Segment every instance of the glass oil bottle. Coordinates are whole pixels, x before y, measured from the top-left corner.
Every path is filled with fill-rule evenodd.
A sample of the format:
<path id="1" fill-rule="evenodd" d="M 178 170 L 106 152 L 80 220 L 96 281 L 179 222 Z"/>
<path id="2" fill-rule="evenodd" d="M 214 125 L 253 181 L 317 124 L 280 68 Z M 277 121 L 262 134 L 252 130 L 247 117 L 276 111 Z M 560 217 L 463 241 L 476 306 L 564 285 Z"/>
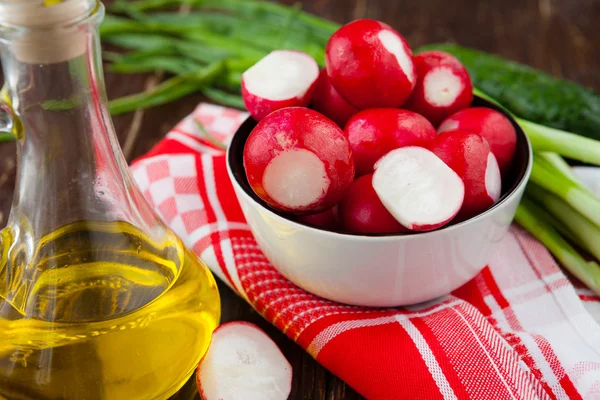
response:
<path id="1" fill-rule="evenodd" d="M 103 5 L 96 0 L 0 0 L 0 48 L 5 81 L 0 104 L 0 130 L 17 136 L 18 165 L 17 184 L 8 225 L 0 234 L 0 399 L 130 400 L 141 399 L 166 399 L 177 391 L 191 375 L 208 347 L 212 332 L 220 319 L 220 303 L 216 284 L 209 270 L 160 220 L 134 184 L 120 149 L 108 111 L 103 79 L 97 28 L 103 16 Z"/>

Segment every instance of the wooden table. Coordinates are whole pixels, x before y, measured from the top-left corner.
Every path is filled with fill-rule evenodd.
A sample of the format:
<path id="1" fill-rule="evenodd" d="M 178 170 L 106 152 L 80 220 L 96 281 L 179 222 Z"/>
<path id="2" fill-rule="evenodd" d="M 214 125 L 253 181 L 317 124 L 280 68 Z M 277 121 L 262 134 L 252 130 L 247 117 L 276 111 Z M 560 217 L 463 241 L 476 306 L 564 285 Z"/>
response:
<path id="1" fill-rule="evenodd" d="M 303 0 L 302 5 L 306 10 L 341 23 L 364 17 L 382 20 L 399 30 L 413 47 L 435 41 L 453 41 L 499 54 L 544 70 L 555 75 L 571 79 L 600 92 L 600 35 L 597 30 L 600 16 L 600 0 L 509 0 L 483 1 L 461 0 Z M 222 299 L 223 321 L 240 320 L 255 322 L 271 335 L 294 367 L 294 378 L 291 399 L 358 399 L 362 397 L 319 365 L 298 346 L 274 329 L 224 285 L 220 285 Z M 132 115 L 115 118 L 114 122 L 120 140 L 129 160 L 145 153 L 178 121 L 189 113 L 202 98 L 191 96 L 176 103 L 156 108 L 144 114 L 138 135 L 131 135 Z M 14 184 L 15 166 L 14 143 L 0 144 L 0 225 L 4 226 L 9 211 Z M 107 74 L 106 79 L 109 97 L 113 98 L 143 90 L 148 80 L 148 76 L 127 76 Z M 190 382 L 175 398 L 181 399 L 197 398 L 194 382 Z M 292 4 L 296 0 L 285 0 L 284 3 Z"/>

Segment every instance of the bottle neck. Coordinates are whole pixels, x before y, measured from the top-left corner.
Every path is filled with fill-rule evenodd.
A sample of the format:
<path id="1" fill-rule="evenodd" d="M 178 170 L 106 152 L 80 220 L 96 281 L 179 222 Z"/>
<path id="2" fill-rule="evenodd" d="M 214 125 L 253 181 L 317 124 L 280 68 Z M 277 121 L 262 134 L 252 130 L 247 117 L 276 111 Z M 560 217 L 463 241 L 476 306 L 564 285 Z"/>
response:
<path id="1" fill-rule="evenodd" d="M 83 220 L 105 221 L 110 220 L 125 220 L 139 225 L 143 220 L 136 212 L 140 202 L 137 190 L 130 190 L 134 186 L 115 134 L 108 110 L 101 61 L 98 27 L 103 15 L 103 8 L 100 4 L 93 13 L 69 28 L 74 37 L 62 35 L 62 41 L 82 43 L 76 56 L 63 60 L 65 53 L 50 62 L 32 62 L 36 58 L 40 61 L 46 56 L 29 53 L 23 58 L 22 37 L 9 36 L 0 42 L 5 80 L 4 97 L 8 101 L 19 120 L 18 165 L 17 182 L 9 224 L 27 226 L 39 238 L 66 224 Z M 26 33 L 34 36 L 38 48 L 44 47 L 37 31 Z M 46 212 L 38 212 L 42 204 Z M 63 48 L 59 42 L 56 48 Z M 54 43 L 46 43 L 50 48 Z"/>

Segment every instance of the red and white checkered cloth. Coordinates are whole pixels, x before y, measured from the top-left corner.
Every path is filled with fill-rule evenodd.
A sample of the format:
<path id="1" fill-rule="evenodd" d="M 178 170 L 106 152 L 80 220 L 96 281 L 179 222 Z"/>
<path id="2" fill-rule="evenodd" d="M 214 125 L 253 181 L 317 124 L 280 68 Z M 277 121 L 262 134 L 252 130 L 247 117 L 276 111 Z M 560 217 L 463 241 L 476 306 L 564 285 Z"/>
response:
<path id="1" fill-rule="evenodd" d="M 573 287 L 543 246 L 518 227 L 514 227 L 500 244 L 489 265 L 473 280 L 445 297 L 413 307 L 378 309 L 342 305 L 316 297 L 299 288 L 278 274 L 261 253 L 245 221 L 226 171 L 226 155 L 205 138 L 194 122 L 198 120 L 216 137 L 226 143 L 248 114 L 202 103 L 193 113 L 176 127 L 148 154 L 133 164 L 133 174 L 145 195 L 166 222 L 210 267 L 214 273 L 279 329 L 305 349 L 320 363 L 369 399 L 600 399 L 600 311 L 600 299 L 589 290 Z"/>

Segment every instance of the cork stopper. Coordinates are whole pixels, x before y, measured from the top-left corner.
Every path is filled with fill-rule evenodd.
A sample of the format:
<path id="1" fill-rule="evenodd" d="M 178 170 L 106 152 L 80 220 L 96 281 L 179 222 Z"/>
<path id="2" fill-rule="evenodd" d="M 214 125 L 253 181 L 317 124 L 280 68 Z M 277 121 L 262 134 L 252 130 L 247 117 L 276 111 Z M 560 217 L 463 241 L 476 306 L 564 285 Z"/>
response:
<path id="1" fill-rule="evenodd" d="M 0 0 L 0 29 L 14 30 L 16 34 L 15 38 L 11 40 L 15 56 L 19 61 L 32 64 L 47 64 L 63 62 L 77 57 L 85 53 L 89 33 L 77 23 L 94 13 L 99 8 L 98 0 Z"/>

